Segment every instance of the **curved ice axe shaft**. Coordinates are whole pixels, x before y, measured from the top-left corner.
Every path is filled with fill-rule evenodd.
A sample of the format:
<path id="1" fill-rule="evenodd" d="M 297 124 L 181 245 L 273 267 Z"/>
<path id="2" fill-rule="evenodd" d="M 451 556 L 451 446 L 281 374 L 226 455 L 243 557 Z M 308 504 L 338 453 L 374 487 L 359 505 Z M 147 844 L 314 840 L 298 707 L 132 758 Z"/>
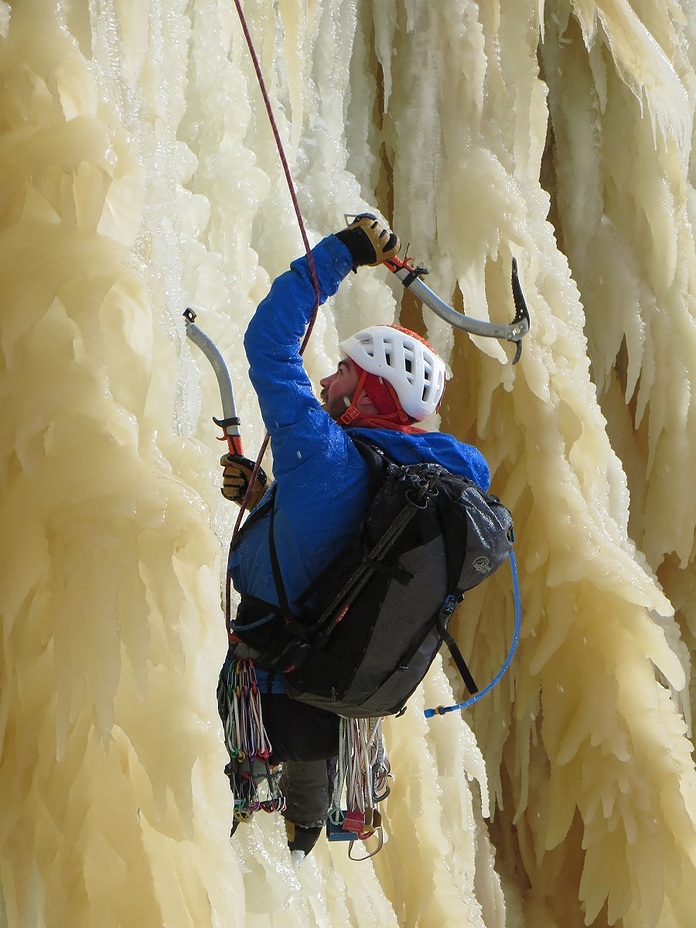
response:
<path id="1" fill-rule="evenodd" d="M 230 454 L 243 455 L 242 443 L 239 426 L 240 420 L 237 413 L 231 379 L 227 366 L 220 352 L 209 337 L 195 324 L 196 314 L 193 309 L 187 308 L 183 314 L 186 321 L 186 335 L 204 354 L 210 362 L 213 368 L 217 379 L 222 402 L 223 418 L 219 419 L 213 417 L 213 421 L 223 429 L 224 438 L 228 443 Z"/>
<path id="2" fill-rule="evenodd" d="M 502 324 L 478 320 L 457 311 L 442 300 L 421 280 L 421 276 L 428 273 L 427 269 L 414 266 L 396 256 L 384 263 L 401 280 L 402 284 L 432 310 L 451 325 L 472 334 L 515 342 L 517 347 L 512 364 L 519 360 L 522 348 L 522 339 L 530 327 L 530 318 L 518 278 L 516 258 L 512 258 L 511 284 L 516 313 L 512 323 Z"/>

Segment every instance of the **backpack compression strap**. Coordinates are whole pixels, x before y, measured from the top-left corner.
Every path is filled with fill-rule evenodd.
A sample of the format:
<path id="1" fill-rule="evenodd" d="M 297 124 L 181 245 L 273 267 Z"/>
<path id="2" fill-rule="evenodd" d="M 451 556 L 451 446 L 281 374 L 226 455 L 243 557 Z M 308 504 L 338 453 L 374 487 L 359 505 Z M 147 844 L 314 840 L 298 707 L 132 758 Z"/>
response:
<path id="1" fill-rule="evenodd" d="M 429 719 L 436 715 L 443 715 L 450 712 L 465 709 L 477 702 L 495 687 L 509 668 L 519 642 L 522 615 L 520 597 L 519 582 L 514 552 L 511 548 L 509 555 L 509 561 L 512 575 L 515 610 L 515 621 L 512 642 L 504 663 L 492 681 L 481 690 L 462 703 L 446 707 L 429 708 L 425 710 L 424 715 Z"/>
<path id="2" fill-rule="evenodd" d="M 472 695 L 478 692 L 478 688 L 455 640 L 447 626 L 458 604 L 463 600 L 464 592 L 456 584 L 460 571 L 460 567 L 453 554 L 458 549 L 451 525 L 448 519 L 440 498 L 438 512 L 445 542 L 447 574 L 451 592 L 446 596 L 439 613 L 436 623 L 436 628 L 442 640 L 446 645 L 468 691 Z"/>
<path id="3" fill-rule="evenodd" d="M 456 642 L 444 623 L 449 622 L 454 610 L 463 597 L 450 594 L 446 598 L 437 618 L 436 628 L 441 638 L 447 645 L 453 660 L 470 694 L 473 695 L 478 692 L 478 688 Z"/>

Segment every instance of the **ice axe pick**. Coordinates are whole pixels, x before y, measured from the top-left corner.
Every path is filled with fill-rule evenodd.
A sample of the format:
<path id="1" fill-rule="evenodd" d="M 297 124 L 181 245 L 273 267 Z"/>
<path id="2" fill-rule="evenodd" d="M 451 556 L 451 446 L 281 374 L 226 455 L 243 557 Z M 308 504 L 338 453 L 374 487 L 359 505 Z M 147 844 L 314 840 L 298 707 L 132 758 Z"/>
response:
<path id="1" fill-rule="evenodd" d="M 512 364 L 517 363 L 521 355 L 522 347 L 522 339 L 530 330 L 530 317 L 519 281 L 516 258 L 512 258 L 511 285 L 516 312 L 513 321 L 508 324 L 501 324 L 475 319 L 457 311 L 445 302 L 421 280 L 422 276 L 428 273 L 427 269 L 415 266 L 408 258 L 403 260 L 395 256 L 384 263 L 411 292 L 433 311 L 451 325 L 475 335 L 516 342 L 516 351 Z"/>

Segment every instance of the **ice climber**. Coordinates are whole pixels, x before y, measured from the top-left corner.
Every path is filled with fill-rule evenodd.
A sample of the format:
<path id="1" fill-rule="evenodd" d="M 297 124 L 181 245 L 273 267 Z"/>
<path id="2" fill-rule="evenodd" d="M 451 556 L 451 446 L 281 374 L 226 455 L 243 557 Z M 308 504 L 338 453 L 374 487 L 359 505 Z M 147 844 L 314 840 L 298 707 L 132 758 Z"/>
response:
<path id="1" fill-rule="evenodd" d="M 277 278 L 249 324 L 244 341 L 251 377 L 271 443 L 276 488 L 272 529 L 279 572 L 290 604 L 354 536 L 368 503 L 368 468 L 352 441 L 352 435 L 379 447 L 398 463 L 435 462 L 487 489 L 490 481 L 488 466 L 479 451 L 447 434 L 425 431 L 415 425 L 438 409 L 445 384 L 445 364 L 419 335 L 397 326 L 374 325 L 340 343 L 342 357 L 335 372 L 321 380 L 320 400 L 316 397 L 298 351 L 314 307 L 316 296 L 306 255 L 293 262 L 290 269 Z M 288 698 L 281 673 L 264 670 L 261 659 L 255 661 L 266 732 L 272 746 L 271 764 L 282 764 L 282 790 L 288 803 L 284 812 L 290 850 L 309 854 L 325 824 L 338 748 L 339 716 Z M 322 240 L 312 251 L 322 302 L 335 293 L 348 273 L 360 266 L 378 266 L 399 251 L 398 237 L 373 216 L 362 214 L 346 228 Z M 263 504 L 269 497 L 265 484 L 256 482 L 248 502 L 251 513 L 230 556 L 229 569 L 233 585 L 244 599 L 280 604 L 269 547 L 270 508 Z M 242 501 L 250 478 L 251 462 L 228 455 L 221 460 L 224 467 L 223 496 L 237 503 Z M 232 640 L 222 678 L 236 659 L 260 657 L 246 646 Z"/>

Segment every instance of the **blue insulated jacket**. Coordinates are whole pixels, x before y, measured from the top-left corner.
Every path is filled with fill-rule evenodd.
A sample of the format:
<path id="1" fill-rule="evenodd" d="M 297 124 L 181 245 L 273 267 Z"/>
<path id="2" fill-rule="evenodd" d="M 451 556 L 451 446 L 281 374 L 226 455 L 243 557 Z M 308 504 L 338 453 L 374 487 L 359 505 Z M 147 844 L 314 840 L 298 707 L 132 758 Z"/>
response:
<path id="1" fill-rule="evenodd" d="M 290 605 L 354 537 L 368 503 L 368 467 L 348 434 L 380 446 L 398 463 L 436 462 L 487 489 L 490 481 L 488 466 L 480 452 L 445 433 L 406 433 L 385 429 L 363 428 L 343 429 L 321 407 L 302 364 L 299 348 L 314 306 L 315 292 L 306 256 L 293 262 L 290 269 L 276 279 L 248 326 L 244 341 L 252 381 L 271 442 L 276 490 L 274 535 L 277 554 L 288 601 Z M 272 573 L 268 537 L 268 514 L 248 527 L 230 557 L 229 570 L 236 591 L 278 605 L 278 597 Z M 333 235 L 322 240 L 312 252 L 323 302 L 335 293 L 352 266 L 349 250 Z M 273 677 L 273 692 L 284 692 L 281 674 Z M 267 674 L 257 667 L 257 677 L 262 690 Z"/>

